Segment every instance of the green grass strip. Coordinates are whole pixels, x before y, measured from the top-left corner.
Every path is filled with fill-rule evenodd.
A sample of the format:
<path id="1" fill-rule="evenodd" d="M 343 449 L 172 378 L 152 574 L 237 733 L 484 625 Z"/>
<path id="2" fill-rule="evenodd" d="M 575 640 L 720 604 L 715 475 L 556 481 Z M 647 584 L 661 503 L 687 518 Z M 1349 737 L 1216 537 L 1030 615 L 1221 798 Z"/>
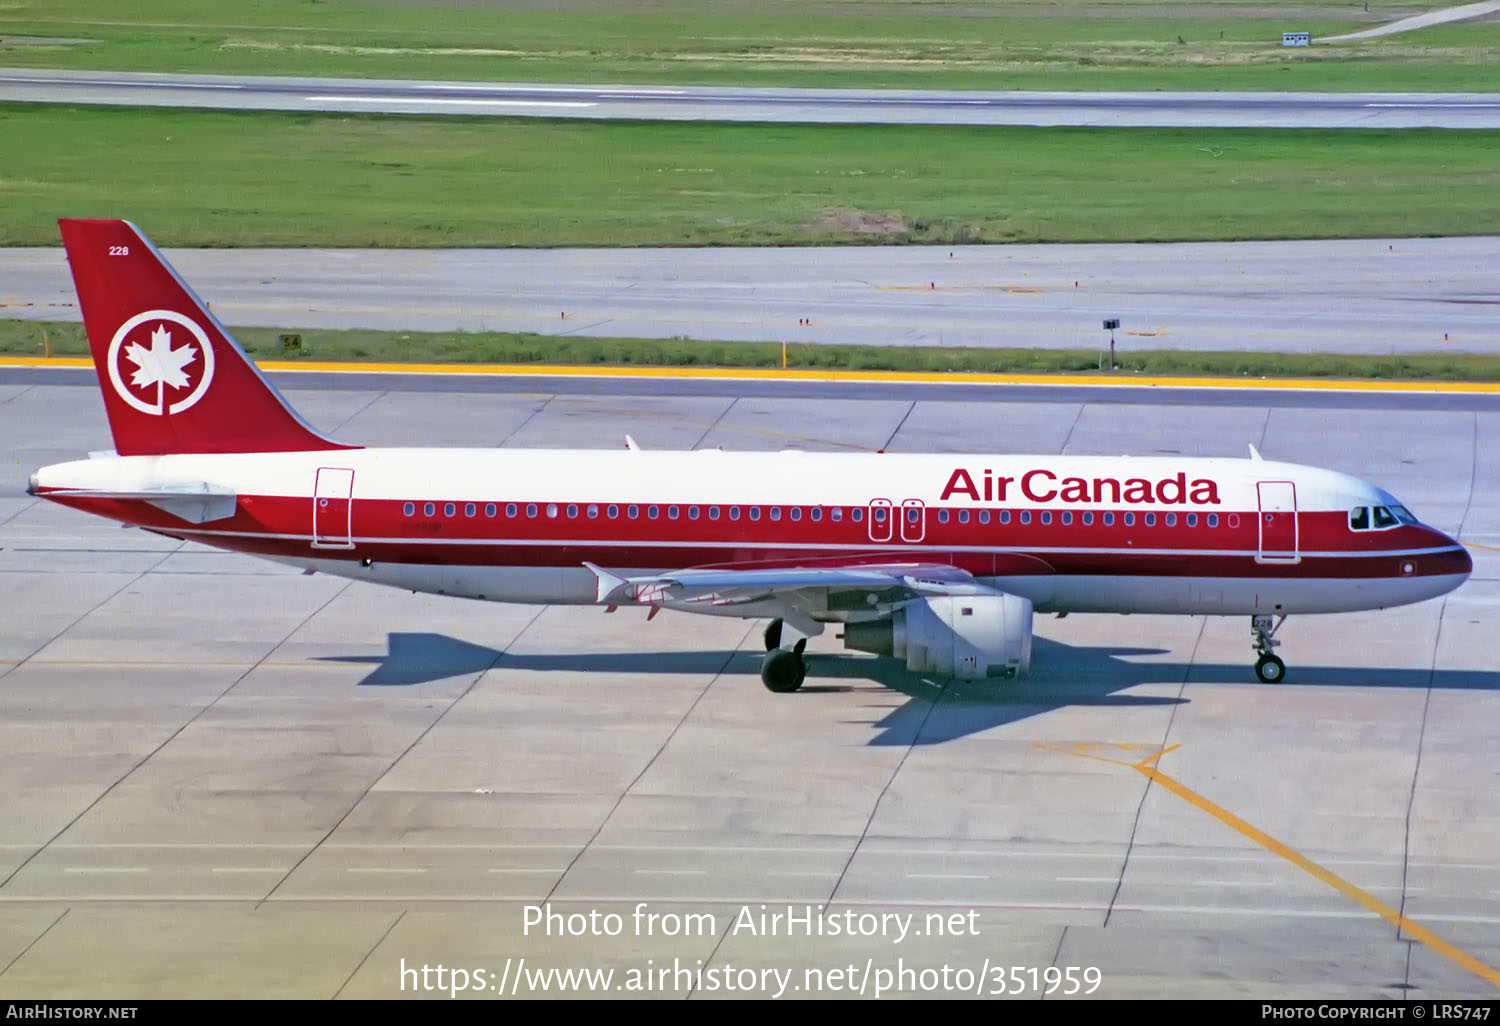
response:
<path id="1" fill-rule="evenodd" d="M 1500 167 L 1493 133 L 1476 131 L 1319 131 L 742 125 L 230 113 L 0 105 L 0 245 L 57 245 L 57 216 L 125 217 L 137 222 L 157 244 L 183 246 L 591 246 L 1231 240 L 1484 234 L 1500 232 Z"/>
<path id="2" fill-rule="evenodd" d="M 525 333 L 438 333 L 302 329 L 300 351 L 283 350 L 278 329 L 235 328 L 235 337 L 256 360 L 327 361 L 362 363 L 548 364 L 582 366 L 620 366 L 780 368 L 782 344 L 768 343 L 550 336 Z M 1381 356 L 1156 350 L 1121 352 L 1119 375 L 1466 381 L 1500 381 L 1500 356 L 1447 353 Z M 786 347 L 791 368 L 931 372 L 1083 374 L 1100 371 L 1100 352 L 1094 350 L 941 348 L 795 344 Z M 78 323 L 0 320 L 0 355 L 42 356 L 48 348 L 53 356 L 87 356 L 89 346 Z"/>
<path id="3" fill-rule="evenodd" d="M 1317 40 L 1411 13 L 1409 2 L 1374 0 L 1366 6 L 1333 0 L 1263 0 L 1258 4 L 1142 0 L 1048 0 L 1044 2 L 769 0 L 548 0 L 336 0 L 265 0 L 236 4 L 180 0 L 30 0 L 0 4 L 0 64 L 53 68 L 509 81 L 855 86 L 881 88 L 1492 91 L 1500 24 L 1471 21 L 1361 42 L 1284 50 L 1279 43 L 1283 29 L 1308 30 Z"/>

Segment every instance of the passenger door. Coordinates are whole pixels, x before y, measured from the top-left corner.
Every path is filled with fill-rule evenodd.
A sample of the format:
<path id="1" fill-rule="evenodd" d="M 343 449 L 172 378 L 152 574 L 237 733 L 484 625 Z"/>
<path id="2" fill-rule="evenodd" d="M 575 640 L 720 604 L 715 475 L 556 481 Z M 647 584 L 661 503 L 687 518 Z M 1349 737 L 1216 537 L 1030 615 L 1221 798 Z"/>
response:
<path id="1" fill-rule="evenodd" d="M 1295 563 L 1299 561 L 1297 508 L 1294 482 L 1288 481 L 1269 481 L 1257 483 L 1259 514 L 1259 540 L 1257 561 L 1264 563 Z"/>
<path id="2" fill-rule="evenodd" d="M 352 535 L 352 490 L 354 470 L 346 468 L 324 468 L 316 471 L 313 510 L 313 548 L 353 548 Z"/>

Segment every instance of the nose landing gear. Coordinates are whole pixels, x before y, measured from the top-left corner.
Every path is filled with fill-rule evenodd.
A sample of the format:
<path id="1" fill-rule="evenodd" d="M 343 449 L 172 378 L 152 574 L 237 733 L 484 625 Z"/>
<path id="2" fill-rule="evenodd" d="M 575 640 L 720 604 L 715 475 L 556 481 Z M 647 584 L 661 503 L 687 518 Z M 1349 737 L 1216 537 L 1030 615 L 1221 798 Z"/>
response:
<path id="1" fill-rule="evenodd" d="M 1273 625 L 1273 617 L 1269 615 L 1252 616 L 1251 630 L 1252 636 L 1252 646 L 1259 655 L 1254 669 L 1259 680 L 1265 683 L 1279 683 L 1284 679 L 1286 671 L 1285 663 L 1273 653 L 1274 648 L 1280 645 L 1280 641 L 1275 639 L 1275 635 L 1287 618 L 1283 615 L 1276 619 Z"/>

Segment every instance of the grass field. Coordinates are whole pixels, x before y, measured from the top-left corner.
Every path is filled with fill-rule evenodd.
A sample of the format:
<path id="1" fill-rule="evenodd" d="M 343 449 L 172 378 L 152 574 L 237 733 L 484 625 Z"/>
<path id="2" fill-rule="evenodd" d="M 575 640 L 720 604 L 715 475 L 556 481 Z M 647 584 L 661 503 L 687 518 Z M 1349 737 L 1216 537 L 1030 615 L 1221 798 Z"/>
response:
<path id="1" fill-rule="evenodd" d="M 22 40 L 0 43 L 0 65 L 130 70 L 488 80 L 1070 89 L 1494 90 L 1500 23 L 1475 21 L 1372 41 L 1288 51 L 1278 45 L 1283 29 L 1310 30 L 1316 37 L 1362 28 L 1412 11 L 1395 0 L 1373 0 L 1367 13 L 1358 2 L 1262 0 L 1256 4 L 1146 0 L 1014 0 L 997 4 L 972 0 L 717 0 L 557 0 L 543 5 L 532 0 L 261 0 L 240 5 L 187 0 L 9 0 L 0 7 L 0 36 Z M 78 40 L 66 45 L 37 45 L 37 40 Z"/>
<path id="2" fill-rule="evenodd" d="M 281 329 L 235 328 L 232 333 L 256 360 L 343 361 L 361 363 L 551 364 L 555 365 L 780 368 L 781 344 L 567 337 L 517 333 L 429 333 L 304 329 L 301 351 L 285 352 L 277 339 Z M 1257 377 L 1457 381 L 1500 381 L 1500 357 L 1444 353 L 1377 357 L 1336 354 L 1298 354 L 1159 350 L 1121 353 L 1119 375 Z M 788 366 L 798 369 L 884 370 L 917 372 L 1062 374 L 1099 373 L 1100 353 L 1094 350 L 998 349 L 797 344 L 788 346 Z M 80 323 L 0 320 L 0 355 L 42 356 L 47 345 L 53 357 L 89 355 L 87 342 Z"/>
<path id="3" fill-rule="evenodd" d="M 1483 234 L 1500 232 L 1500 167 L 1493 133 L 1448 131 L 1303 131 L 719 125 L 230 113 L 0 105 L 0 245 L 55 245 L 57 216 L 127 216 L 162 246 L 494 246 L 794 244 L 841 242 L 1144 241 Z"/>

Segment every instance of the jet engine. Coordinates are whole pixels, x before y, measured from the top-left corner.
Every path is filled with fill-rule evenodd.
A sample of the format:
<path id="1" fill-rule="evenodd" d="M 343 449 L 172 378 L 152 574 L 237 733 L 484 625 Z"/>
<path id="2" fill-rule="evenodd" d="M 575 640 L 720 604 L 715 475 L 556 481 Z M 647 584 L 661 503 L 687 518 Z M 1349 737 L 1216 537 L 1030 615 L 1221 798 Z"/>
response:
<path id="1" fill-rule="evenodd" d="M 910 671 L 963 680 L 1018 676 L 1028 671 L 1031 654 L 1033 608 L 1030 600 L 1021 596 L 1005 595 L 938 597 L 916 600 L 898 609 L 888 618 L 847 624 L 843 640 L 848 648 L 904 659 Z"/>

